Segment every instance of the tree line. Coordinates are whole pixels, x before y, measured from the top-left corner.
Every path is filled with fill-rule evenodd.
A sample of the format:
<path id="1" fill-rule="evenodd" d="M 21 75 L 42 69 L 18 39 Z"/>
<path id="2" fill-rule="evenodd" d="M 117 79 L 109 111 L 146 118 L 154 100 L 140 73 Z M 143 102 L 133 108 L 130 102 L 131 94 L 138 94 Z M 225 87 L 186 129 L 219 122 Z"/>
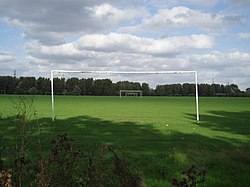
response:
<path id="1" fill-rule="evenodd" d="M 120 81 L 115 83 L 108 79 L 98 79 L 94 80 L 93 78 L 81 78 L 81 79 L 73 77 L 68 79 L 62 78 L 54 78 L 54 93 L 57 95 L 102 95 L 104 96 L 119 95 L 120 90 L 142 90 L 143 95 L 150 96 L 191 96 L 195 94 L 195 84 L 183 83 L 185 84 L 173 84 L 157 85 L 155 89 L 150 88 L 148 83 L 144 83 L 124 81 Z M 51 86 L 50 79 L 42 77 L 37 78 L 33 77 L 18 77 L 20 78 L 9 76 L 0 76 L 0 93 L 5 94 L 19 94 L 42 95 L 51 94 Z M 233 84 L 228 85 L 216 84 L 198 84 L 199 96 L 250 96 L 250 91 L 249 87 L 245 92 L 240 90 L 237 85 Z"/>

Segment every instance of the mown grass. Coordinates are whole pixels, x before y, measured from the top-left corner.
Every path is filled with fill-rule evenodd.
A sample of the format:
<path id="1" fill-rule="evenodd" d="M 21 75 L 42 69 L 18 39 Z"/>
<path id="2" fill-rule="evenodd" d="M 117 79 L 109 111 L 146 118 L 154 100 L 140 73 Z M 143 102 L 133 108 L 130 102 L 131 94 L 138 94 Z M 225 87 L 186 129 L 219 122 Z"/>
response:
<path id="1" fill-rule="evenodd" d="M 206 186 L 248 186 L 250 180 L 250 98 L 200 98 L 200 123 L 196 124 L 195 101 L 193 97 L 155 97 L 131 98 L 105 97 L 83 97 L 57 96 L 55 99 L 55 109 L 56 119 L 54 123 L 51 122 L 51 98 L 48 96 L 35 96 L 34 103 L 40 117 L 39 120 L 45 122 L 44 132 L 41 137 L 44 151 L 48 150 L 49 146 L 49 139 L 55 135 L 67 132 L 71 138 L 76 140 L 79 148 L 87 150 L 94 142 L 111 145 L 116 150 L 124 154 L 127 160 L 139 171 L 143 174 L 146 182 L 150 186 L 171 186 L 170 182 L 173 177 L 180 177 L 180 171 L 191 166 L 194 163 L 199 166 L 204 166 L 208 172 L 206 178 Z M 12 102 L 18 98 L 15 96 L 0 96 L 0 111 L 1 115 L 0 132 L 10 145 L 13 135 L 13 129 L 9 122 L 8 117 L 15 115 Z"/>

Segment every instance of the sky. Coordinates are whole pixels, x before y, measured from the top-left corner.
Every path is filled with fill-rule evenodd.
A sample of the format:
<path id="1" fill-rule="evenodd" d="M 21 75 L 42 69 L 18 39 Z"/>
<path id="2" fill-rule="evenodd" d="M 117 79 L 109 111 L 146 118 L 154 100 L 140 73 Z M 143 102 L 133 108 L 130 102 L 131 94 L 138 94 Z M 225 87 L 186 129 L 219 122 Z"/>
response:
<path id="1" fill-rule="evenodd" d="M 198 71 L 199 83 L 237 84 L 243 90 L 250 87 L 250 0 L 131 0 L 120 1 L 116 0 L 34 0 L 0 0 L 0 76 L 13 75 L 15 69 L 17 76 L 40 76 L 49 77 L 52 69 L 103 71 Z M 157 79 L 154 79 L 156 85 Z"/>

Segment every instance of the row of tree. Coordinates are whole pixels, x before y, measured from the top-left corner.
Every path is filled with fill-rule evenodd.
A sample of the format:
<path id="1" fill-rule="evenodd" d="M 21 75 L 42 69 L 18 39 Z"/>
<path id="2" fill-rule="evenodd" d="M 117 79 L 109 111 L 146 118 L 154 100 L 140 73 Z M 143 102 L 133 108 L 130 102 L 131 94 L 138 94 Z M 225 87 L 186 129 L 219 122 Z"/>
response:
<path id="1" fill-rule="evenodd" d="M 94 80 L 93 78 L 82 79 L 76 78 L 71 78 L 67 79 L 63 78 L 54 78 L 54 93 L 58 95 L 119 95 L 120 90 L 142 90 L 143 95 L 158 96 L 189 96 L 195 94 L 195 85 L 187 83 L 181 84 L 175 84 L 157 85 L 155 89 L 150 88 L 148 83 L 144 83 L 124 81 L 120 81 L 115 83 L 108 79 L 98 79 Z M 4 94 L 30 94 L 35 95 L 37 94 L 42 95 L 51 94 L 51 86 L 50 79 L 42 77 L 37 78 L 33 77 L 22 77 L 18 78 L 10 76 L 0 76 L 0 93 Z M 199 84 L 199 95 L 202 96 L 250 96 L 250 88 L 247 89 L 246 92 L 239 89 L 237 85 L 233 84 L 229 85 L 211 84 Z"/>

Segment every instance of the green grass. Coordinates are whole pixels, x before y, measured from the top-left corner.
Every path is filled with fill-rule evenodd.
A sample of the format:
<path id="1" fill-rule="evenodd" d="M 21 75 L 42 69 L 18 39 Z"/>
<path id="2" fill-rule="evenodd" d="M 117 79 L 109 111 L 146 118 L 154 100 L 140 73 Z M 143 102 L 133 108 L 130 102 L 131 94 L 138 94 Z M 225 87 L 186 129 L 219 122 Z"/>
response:
<path id="1" fill-rule="evenodd" d="M 42 135 L 45 151 L 49 147 L 48 139 L 60 133 L 67 132 L 71 138 L 77 140 L 78 147 L 86 150 L 86 145 L 90 145 L 94 142 L 103 143 L 113 146 L 117 151 L 125 154 L 128 161 L 139 171 L 143 174 L 146 182 L 150 186 L 171 186 L 169 182 L 174 177 L 180 176 L 180 171 L 189 167 L 194 163 L 199 166 L 204 166 L 207 171 L 206 186 L 249 186 L 250 180 L 250 98 L 200 98 L 200 124 L 196 123 L 195 101 L 193 97 L 155 97 L 131 98 L 105 97 L 83 97 L 57 96 L 55 99 L 55 111 L 56 119 L 52 126 L 51 117 L 51 98 L 48 96 L 34 96 L 34 103 L 42 121 L 47 124 Z M 16 114 L 11 101 L 18 98 L 14 96 L 0 96 L 0 112 L 2 115 L 0 123 L 0 134 L 10 139 L 13 134 L 13 128 L 9 125 L 8 117 Z"/>

